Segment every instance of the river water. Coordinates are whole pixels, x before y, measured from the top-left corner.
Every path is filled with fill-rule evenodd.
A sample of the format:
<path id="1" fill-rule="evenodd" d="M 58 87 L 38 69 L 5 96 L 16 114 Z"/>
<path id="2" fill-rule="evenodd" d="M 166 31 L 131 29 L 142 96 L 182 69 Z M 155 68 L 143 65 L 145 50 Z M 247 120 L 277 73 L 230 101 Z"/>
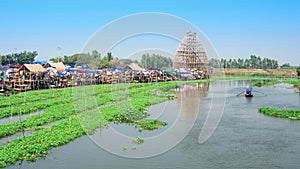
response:
<path id="1" fill-rule="evenodd" d="M 245 98 L 243 95 L 237 96 L 252 80 L 232 80 L 230 81 L 219 81 L 208 84 L 187 85 L 178 89 L 182 90 L 174 101 L 169 101 L 150 107 L 149 110 L 151 114 L 150 118 L 158 117 L 160 119 L 168 122 L 168 127 L 153 131 L 147 131 L 139 132 L 135 127 L 122 124 L 111 124 L 109 128 L 98 130 L 93 136 L 83 136 L 64 146 L 50 150 L 46 158 L 42 158 L 33 163 L 27 162 L 22 162 L 8 168 L 55 169 L 80 169 L 82 168 L 93 169 L 103 168 L 108 169 L 120 168 L 125 169 L 133 169 L 137 168 L 150 169 L 156 168 L 161 169 L 170 169 L 231 168 L 300 168 L 300 121 L 270 117 L 257 112 L 259 107 L 271 107 L 283 109 L 300 109 L 300 95 L 295 93 L 295 89 L 288 85 L 277 85 L 269 87 L 254 88 L 254 98 Z M 124 143 L 121 139 L 115 138 L 109 140 L 115 147 L 110 151 L 102 149 L 99 143 L 107 141 L 103 137 L 107 138 L 110 134 L 112 129 L 126 136 L 147 138 L 143 144 L 137 145 L 133 149 L 128 141 Z M 170 148 L 161 154 L 145 158 L 130 158 L 122 156 L 133 156 L 142 152 L 151 151 L 147 149 L 150 139 L 162 133 L 169 133 L 168 137 L 161 139 L 157 146 L 150 145 L 150 149 L 157 149 L 168 146 L 164 143 L 170 143 Z M 200 144 L 199 139 L 200 134 L 213 111 L 214 107 L 219 107 L 224 108 L 223 114 L 218 113 L 211 118 L 214 123 L 208 127 L 208 133 L 214 131 L 212 135 L 206 134 L 210 137 Z M 180 131 L 185 137 L 181 139 L 175 136 Z M 178 144 L 171 145 L 173 139 L 178 140 Z M 177 132 L 172 132 L 171 127 L 181 130 Z M 220 100 L 216 105 L 213 100 Z M 214 124 L 218 127 L 214 130 Z"/>

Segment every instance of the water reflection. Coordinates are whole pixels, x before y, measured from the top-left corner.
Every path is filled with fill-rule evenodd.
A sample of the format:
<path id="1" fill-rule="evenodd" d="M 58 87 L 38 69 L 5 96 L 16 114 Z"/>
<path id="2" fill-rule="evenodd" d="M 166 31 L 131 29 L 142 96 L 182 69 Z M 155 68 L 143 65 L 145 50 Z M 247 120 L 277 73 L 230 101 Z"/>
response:
<path id="1" fill-rule="evenodd" d="M 179 87 L 177 86 L 176 85 L 175 90 L 179 92 L 174 96 L 176 97 L 175 102 L 177 107 L 184 115 L 185 120 L 187 120 L 191 121 L 196 117 L 199 110 L 199 109 L 204 106 L 201 103 L 199 98 L 203 98 L 208 96 L 209 84 L 210 83 L 187 83 Z"/>
<path id="2" fill-rule="evenodd" d="M 147 132 L 143 133 L 145 142 L 141 145 L 133 145 L 131 141 L 137 137 L 132 137 L 132 133 L 138 132 L 137 128 L 134 131 L 132 126 L 121 125 L 121 129 L 119 126 L 113 126 L 101 131 L 100 135 L 98 130 L 94 135 L 90 136 L 94 142 L 101 147 L 111 153 L 125 157 L 138 158 L 151 157 L 168 151 L 182 141 L 192 128 L 197 118 L 200 108 L 204 106 L 204 105 L 199 98 L 207 97 L 209 88 L 209 83 L 186 83 L 181 86 L 175 86 L 170 90 L 176 90 L 179 92 L 175 94 L 175 100 L 169 101 L 156 105 L 150 106 L 149 111 L 151 118 L 155 117 L 160 120 L 168 122 L 168 126 L 162 130 L 158 130 L 154 131 L 156 135 L 153 135 Z M 134 151 L 124 151 L 122 147 L 132 147 L 132 146 L 136 147 Z M 152 111 L 162 112 L 155 115 L 152 114 Z"/>
<path id="3" fill-rule="evenodd" d="M 188 97 L 190 96 L 195 97 L 193 96 L 203 97 L 207 97 L 208 92 L 209 88 L 209 83 L 205 82 L 206 83 L 187 83 L 181 86 L 176 86 L 172 89 L 179 92 L 179 94 L 184 94 L 184 97 Z"/>

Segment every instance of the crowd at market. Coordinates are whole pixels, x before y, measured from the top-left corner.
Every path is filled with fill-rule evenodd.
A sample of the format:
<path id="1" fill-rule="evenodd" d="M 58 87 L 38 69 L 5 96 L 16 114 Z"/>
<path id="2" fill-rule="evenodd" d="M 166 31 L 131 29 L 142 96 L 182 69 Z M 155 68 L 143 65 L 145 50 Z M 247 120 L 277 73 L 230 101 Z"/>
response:
<path id="1" fill-rule="evenodd" d="M 39 88 L 60 87 L 65 87 L 81 85 L 92 84 L 104 84 L 138 82 L 156 82 L 176 80 L 187 80 L 200 79 L 207 78 L 204 72 L 200 70 L 188 68 L 174 69 L 162 69 L 158 68 L 150 69 L 144 69 L 140 67 L 136 64 L 129 65 L 124 68 L 89 69 L 88 67 L 78 67 L 74 68 L 63 65 L 63 63 L 52 63 L 50 62 L 44 65 L 36 64 L 26 64 L 22 65 L 18 68 L 14 68 L 4 67 L 0 68 L 0 89 L 4 89 L 6 84 L 18 83 L 19 84 L 25 84 L 31 82 L 38 82 Z M 31 89 L 36 88 L 31 85 Z"/>

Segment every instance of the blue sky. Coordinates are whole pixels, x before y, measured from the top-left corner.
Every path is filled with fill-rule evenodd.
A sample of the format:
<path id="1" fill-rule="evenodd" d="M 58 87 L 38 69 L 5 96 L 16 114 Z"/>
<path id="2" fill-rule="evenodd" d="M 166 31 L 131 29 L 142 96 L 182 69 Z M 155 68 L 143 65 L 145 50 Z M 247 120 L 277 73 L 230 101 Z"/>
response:
<path id="1" fill-rule="evenodd" d="M 30 51 L 37 50 L 39 54 L 38 59 L 42 59 L 46 60 L 50 58 L 58 55 L 57 47 L 60 47 L 62 55 L 70 55 L 81 51 L 86 42 L 97 30 L 118 18 L 137 13 L 148 12 L 161 12 L 177 16 L 184 19 L 198 27 L 212 43 L 216 49 L 220 57 L 225 58 L 229 58 L 248 57 L 252 54 L 277 59 L 281 65 L 287 62 L 293 65 L 300 65 L 300 54 L 299 50 L 300 38 L 300 2 L 296 0 L 203 0 L 188 1 L 158 0 L 147 1 L 145 0 L 118 0 L 120 1 L 107 0 L 95 1 L 97 0 L 76 1 L 64 0 L 66 1 L 54 0 L 45 1 L 31 0 L 22 1 L 12 0 L 8 1 L 0 0 L 0 20 L 1 24 L 0 39 L 0 53 L 5 54 L 17 51 L 17 52 L 25 50 Z"/>

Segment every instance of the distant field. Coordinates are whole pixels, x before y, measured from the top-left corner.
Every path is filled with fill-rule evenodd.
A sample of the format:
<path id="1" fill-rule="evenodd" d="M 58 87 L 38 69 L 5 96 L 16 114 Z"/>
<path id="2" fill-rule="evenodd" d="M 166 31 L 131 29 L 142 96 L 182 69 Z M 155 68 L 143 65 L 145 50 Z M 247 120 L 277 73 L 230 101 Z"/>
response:
<path id="1" fill-rule="evenodd" d="M 243 69 L 225 68 L 227 69 L 223 69 L 225 74 L 225 75 L 234 76 L 295 76 L 293 77 L 297 76 L 297 74 L 296 69 L 265 69 L 267 70 L 261 69 Z M 215 72 L 219 72 L 222 71 L 222 69 L 214 69 Z"/>

